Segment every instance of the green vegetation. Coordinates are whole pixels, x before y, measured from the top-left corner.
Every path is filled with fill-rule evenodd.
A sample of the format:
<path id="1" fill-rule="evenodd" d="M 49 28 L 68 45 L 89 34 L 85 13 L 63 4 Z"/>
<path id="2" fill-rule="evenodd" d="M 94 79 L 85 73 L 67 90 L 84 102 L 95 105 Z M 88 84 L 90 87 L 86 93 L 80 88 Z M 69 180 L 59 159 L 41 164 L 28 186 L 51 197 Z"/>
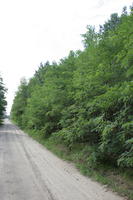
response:
<path id="1" fill-rule="evenodd" d="M 87 26 L 87 32 L 82 35 L 85 49 L 82 51 L 70 52 L 67 58 L 61 59 L 59 63 L 49 63 L 41 64 L 39 68 L 27 84 L 25 79 L 22 80 L 15 97 L 11 113 L 12 118 L 21 128 L 29 130 L 34 134 L 36 139 L 48 146 L 52 143 L 52 148 L 58 144 L 62 144 L 63 148 L 69 152 L 69 159 L 72 155 L 76 157 L 80 166 L 83 160 L 83 167 L 87 174 L 94 174 L 98 168 L 97 173 L 102 174 L 101 177 L 109 177 L 107 182 L 105 178 L 101 178 L 102 182 L 112 186 L 111 181 L 114 182 L 114 173 L 122 175 L 123 171 L 129 179 L 132 179 L 133 159 L 133 71 L 133 7 L 128 15 L 125 7 L 120 17 L 116 14 L 112 14 L 110 19 L 100 28 L 99 33 L 95 31 L 94 27 Z M 130 189 L 122 193 L 127 195 L 131 199 L 133 199 L 133 193 L 130 185 Z M 109 169 L 113 169 L 112 176 L 108 175 Z M 75 146 L 78 147 L 75 151 Z M 110 183 L 108 182 L 110 178 Z"/>
<path id="2" fill-rule="evenodd" d="M 65 160 L 75 163 L 76 167 L 81 171 L 81 173 L 92 178 L 92 179 L 97 181 L 105 185 L 105 187 L 109 187 L 115 192 L 116 192 L 122 196 L 127 197 L 126 199 L 132 200 L 133 198 L 133 174 L 131 170 L 129 169 L 120 168 L 105 164 L 100 163 L 96 166 L 97 165 L 90 166 L 90 162 L 88 162 L 88 158 L 91 153 L 94 152 L 95 147 L 91 146 L 87 144 L 81 143 L 74 144 L 72 148 L 68 149 L 65 145 L 60 143 L 52 138 L 45 138 L 45 141 L 42 132 L 37 132 L 33 130 L 25 130 L 32 138 L 36 140 L 59 157 Z"/>
<path id="3" fill-rule="evenodd" d="M 3 84 L 3 80 L 0 76 L 0 126 L 2 124 L 2 120 L 4 116 L 5 107 L 6 105 L 5 94 L 6 90 Z"/>

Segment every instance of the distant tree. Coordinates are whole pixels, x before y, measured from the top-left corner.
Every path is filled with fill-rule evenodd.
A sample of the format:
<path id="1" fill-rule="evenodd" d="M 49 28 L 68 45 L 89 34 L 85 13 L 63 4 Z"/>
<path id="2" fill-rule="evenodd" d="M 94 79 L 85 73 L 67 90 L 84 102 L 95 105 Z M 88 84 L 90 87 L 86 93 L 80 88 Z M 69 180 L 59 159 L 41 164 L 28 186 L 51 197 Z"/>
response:
<path id="1" fill-rule="evenodd" d="M 22 124 L 23 116 L 27 102 L 28 94 L 27 86 L 27 82 L 25 78 L 23 78 L 22 80 L 21 78 L 20 85 L 18 88 L 18 92 L 17 90 L 16 94 L 13 104 L 11 111 L 12 119 L 18 123 L 18 125 L 22 127 Z"/>
<path id="2" fill-rule="evenodd" d="M 2 119 L 4 115 L 5 108 L 7 104 L 6 100 L 5 99 L 5 95 L 6 91 L 5 87 L 3 83 L 3 80 L 0 76 L 0 124 L 2 121 Z"/>

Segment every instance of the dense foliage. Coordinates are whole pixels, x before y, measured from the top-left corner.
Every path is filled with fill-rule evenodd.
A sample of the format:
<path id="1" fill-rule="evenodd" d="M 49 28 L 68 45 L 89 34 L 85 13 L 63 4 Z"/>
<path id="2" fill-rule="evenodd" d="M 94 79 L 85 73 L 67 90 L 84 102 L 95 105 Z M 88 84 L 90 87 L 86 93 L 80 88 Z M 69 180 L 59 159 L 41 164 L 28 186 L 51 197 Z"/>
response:
<path id="1" fill-rule="evenodd" d="M 0 76 L 0 125 L 2 122 L 2 120 L 4 116 L 5 107 L 6 105 L 5 94 L 6 90 L 3 84 L 3 80 Z"/>
<path id="2" fill-rule="evenodd" d="M 133 11 L 132 7 L 129 15 L 127 12 L 125 7 L 121 16 L 120 17 L 116 14 L 112 14 L 110 19 L 102 26 L 100 28 L 99 33 L 95 31 L 94 27 L 87 26 L 87 32 L 81 36 L 83 36 L 83 42 L 85 47 L 83 51 L 70 52 L 67 58 L 61 59 L 58 64 L 54 62 L 51 64 L 48 62 L 42 64 L 28 83 L 24 80 L 22 80 L 15 97 L 11 113 L 12 118 L 21 128 L 33 129 L 42 133 L 46 137 L 51 137 L 65 144 L 71 149 L 72 145 L 76 143 L 86 143 L 93 146 L 94 151 L 89 155 L 88 160 L 89 163 L 96 163 L 105 162 L 124 167 L 133 167 Z"/>

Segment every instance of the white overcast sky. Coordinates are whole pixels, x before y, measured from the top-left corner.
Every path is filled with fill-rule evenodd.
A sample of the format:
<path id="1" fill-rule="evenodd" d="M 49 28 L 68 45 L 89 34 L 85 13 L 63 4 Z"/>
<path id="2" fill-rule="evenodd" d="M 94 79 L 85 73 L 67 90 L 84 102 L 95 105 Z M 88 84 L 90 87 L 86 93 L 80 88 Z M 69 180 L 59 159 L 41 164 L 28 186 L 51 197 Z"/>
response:
<path id="1" fill-rule="evenodd" d="M 7 110 L 9 114 L 15 92 L 17 88 L 22 77 L 30 78 L 38 68 L 40 62 L 51 61 L 58 61 L 62 58 L 68 55 L 69 51 L 72 50 L 82 49 L 83 47 L 81 40 L 82 40 L 80 35 L 86 32 L 86 25 L 95 25 L 97 28 L 99 24 L 103 24 L 109 17 L 113 12 L 121 13 L 123 7 L 132 5 L 133 0 L 0 0 L 0 74 L 2 75 L 5 84 L 8 89 L 7 98 L 8 103 Z"/>

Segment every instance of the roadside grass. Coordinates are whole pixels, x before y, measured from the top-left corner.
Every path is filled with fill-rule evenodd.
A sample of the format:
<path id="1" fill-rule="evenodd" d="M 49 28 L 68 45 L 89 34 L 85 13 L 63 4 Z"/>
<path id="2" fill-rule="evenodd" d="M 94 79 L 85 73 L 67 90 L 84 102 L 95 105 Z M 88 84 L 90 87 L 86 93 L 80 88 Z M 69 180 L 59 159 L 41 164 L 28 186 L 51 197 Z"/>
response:
<path id="1" fill-rule="evenodd" d="M 133 200 L 133 170 L 131 169 L 122 169 L 115 167 L 107 165 L 103 165 L 99 164 L 98 166 L 90 167 L 88 161 L 89 153 L 92 152 L 92 147 L 87 144 L 80 144 L 72 145 L 74 146 L 70 149 L 69 149 L 64 145 L 56 141 L 52 138 L 48 139 L 44 138 L 42 134 L 41 133 L 29 130 L 25 130 L 26 133 L 41 144 L 43 145 L 49 150 L 64 160 L 68 161 L 73 162 L 83 175 L 90 177 L 92 178 L 90 179 L 97 181 L 105 186 L 108 191 L 109 188 L 113 191 L 124 197 L 129 200 Z"/>

